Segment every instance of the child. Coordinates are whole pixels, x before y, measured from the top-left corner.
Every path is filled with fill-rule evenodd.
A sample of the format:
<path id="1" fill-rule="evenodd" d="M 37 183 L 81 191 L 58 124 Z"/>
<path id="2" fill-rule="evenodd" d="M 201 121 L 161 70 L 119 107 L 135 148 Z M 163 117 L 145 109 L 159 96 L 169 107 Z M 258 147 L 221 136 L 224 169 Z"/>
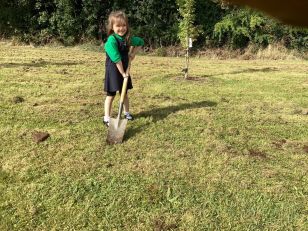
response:
<path id="1" fill-rule="evenodd" d="M 121 92 L 123 81 L 124 78 L 128 78 L 128 82 L 127 89 L 133 89 L 132 82 L 130 76 L 129 60 L 133 60 L 137 51 L 140 47 L 144 45 L 143 39 L 136 37 L 130 37 L 130 30 L 127 17 L 124 12 L 120 11 L 114 11 L 109 15 L 107 29 L 107 35 L 109 36 L 104 46 L 106 53 L 105 76 L 104 89 L 107 93 L 104 106 L 105 112 L 104 116 L 103 121 L 106 126 L 109 126 L 110 115 L 111 113 L 112 103 L 115 97 L 117 91 Z M 124 99 L 124 112 L 125 118 L 129 120 L 133 120 L 133 116 L 129 113 L 129 101 L 127 93 Z"/>

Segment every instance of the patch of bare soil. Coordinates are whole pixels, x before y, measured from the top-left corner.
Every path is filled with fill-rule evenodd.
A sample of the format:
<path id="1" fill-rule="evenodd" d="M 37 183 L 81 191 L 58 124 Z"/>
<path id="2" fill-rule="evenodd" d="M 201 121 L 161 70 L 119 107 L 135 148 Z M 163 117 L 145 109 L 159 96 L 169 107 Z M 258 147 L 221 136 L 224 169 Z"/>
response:
<path id="1" fill-rule="evenodd" d="M 107 165 L 106 163 L 106 168 L 110 168 L 114 166 L 114 164 L 112 163 L 108 163 Z"/>
<path id="2" fill-rule="evenodd" d="M 69 74 L 68 70 L 66 69 L 59 69 L 55 71 L 57 74 L 65 75 Z"/>
<path id="3" fill-rule="evenodd" d="M 301 110 L 301 114 L 304 115 L 308 115 L 308 108 L 305 108 Z"/>
<path id="4" fill-rule="evenodd" d="M 34 142 L 39 143 L 44 141 L 50 137 L 50 134 L 46 132 L 41 132 L 35 131 L 34 133 L 33 131 L 32 137 Z"/>
<path id="5" fill-rule="evenodd" d="M 275 141 L 272 142 L 272 143 L 277 149 L 281 149 L 283 145 L 288 141 L 284 139 L 281 140 Z"/>
<path id="6" fill-rule="evenodd" d="M 181 77 L 176 77 L 175 80 L 178 81 L 184 81 L 199 82 L 207 82 L 211 81 L 208 79 L 210 78 L 204 77 L 190 76 L 185 79 L 183 76 L 179 76 Z"/>
<path id="7" fill-rule="evenodd" d="M 154 231 L 164 231 L 173 230 L 177 229 L 178 225 L 176 224 L 167 224 L 164 218 L 162 217 L 155 219 L 154 222 Z"/>
<path id="8" fill-rule="evenodd" d="M 25 101 L 23 97 L 19 96 L 15 96 L 14 98 L 13 96 L 12 102 L 15 104 L 21 103 Z"/>
<path id="9" fill-rule="evenodd" d="M 261 159 L 267 158 L 267 154 L 263 152 L 258 150 L 251 149 L 247 151 L 249 151 L 249 156 L 259 158 L 263 158 Z"/>
<path id="10" fill-rule="evenodd" d="M 173 99 L 169 96 L 167 95 L 152 95 L 154 96 L 149 96 L 149 98 L 154 99 L 169 100 Z"/>

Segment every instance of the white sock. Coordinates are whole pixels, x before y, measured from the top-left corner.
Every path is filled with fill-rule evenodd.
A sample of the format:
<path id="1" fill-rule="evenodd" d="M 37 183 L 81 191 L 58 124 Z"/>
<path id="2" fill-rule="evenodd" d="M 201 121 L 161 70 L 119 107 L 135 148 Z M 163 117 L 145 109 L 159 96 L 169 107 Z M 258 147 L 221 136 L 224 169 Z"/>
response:
<path id="1" fill-rule="evenodd" d="M 125 112 L 124 115 L 126 115 L 131 114 L 129 112 Z"/>
<path id="2" fill-rule="evenodd" d="M 109 122 L 110 121 L 110 117 L 108 116 L 104 116 L 104 120 L 105 122 Z"/>

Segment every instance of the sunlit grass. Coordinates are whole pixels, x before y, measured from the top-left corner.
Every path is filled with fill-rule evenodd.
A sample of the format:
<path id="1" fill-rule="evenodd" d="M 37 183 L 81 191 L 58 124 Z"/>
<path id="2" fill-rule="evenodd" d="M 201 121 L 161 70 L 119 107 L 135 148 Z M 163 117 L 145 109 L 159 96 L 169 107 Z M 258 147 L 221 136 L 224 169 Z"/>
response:
<path id="1" fill-rule="evenodd" d="M 308 61 L 232 60 L 212 60 L 192 58 L 190 74 L 193 80 L 183 80 L 181 70 L 184 63 L 184 58 L 138 56 L 133 64 L 132 71 L 134 89 L 130 92 L 131 110 L 136 119 L 128 124 L 123 144 L 108 146 L 105 141 L 107 129 L 102 124 L 104 94 L 102 90 L 104 73 L 104 54 L 97 49 L 71 48 L 50 48 L 13 47 L 1 43 L 0 48 L 0 201 L 0 230 L 220 230 L 308 230 L 307 216 L 308 184 L 307 176 L 308 122 L 307 116 L 308 100 Z M 31 135 L 36 131 L 48 132 L 51 137 L 41 143 L 36 143 Z M 116 117 L 118 96 L 113 106 Z M 25 101 L 17 102 L 13 97 L 20 97 Z"/>

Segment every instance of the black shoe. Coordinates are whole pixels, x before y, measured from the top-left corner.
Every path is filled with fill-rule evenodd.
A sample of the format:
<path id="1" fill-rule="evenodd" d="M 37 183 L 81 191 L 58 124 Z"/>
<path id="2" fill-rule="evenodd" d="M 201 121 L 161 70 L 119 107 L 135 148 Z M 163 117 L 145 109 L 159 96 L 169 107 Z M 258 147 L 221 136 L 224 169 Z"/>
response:
<path id="1" fill-rule="evenodd" d="M 128 114 L 125 114 L 125 119 L 130 120 L 130 121 L 135 119 L 134 118 L 130 113 L 126 113 Z"/>
<path id="2" fill-rule="evenodd" d="M 103 120 L 104 125 L 107 127 L 109 127 L 109 121 L 105 121 Z"/>

